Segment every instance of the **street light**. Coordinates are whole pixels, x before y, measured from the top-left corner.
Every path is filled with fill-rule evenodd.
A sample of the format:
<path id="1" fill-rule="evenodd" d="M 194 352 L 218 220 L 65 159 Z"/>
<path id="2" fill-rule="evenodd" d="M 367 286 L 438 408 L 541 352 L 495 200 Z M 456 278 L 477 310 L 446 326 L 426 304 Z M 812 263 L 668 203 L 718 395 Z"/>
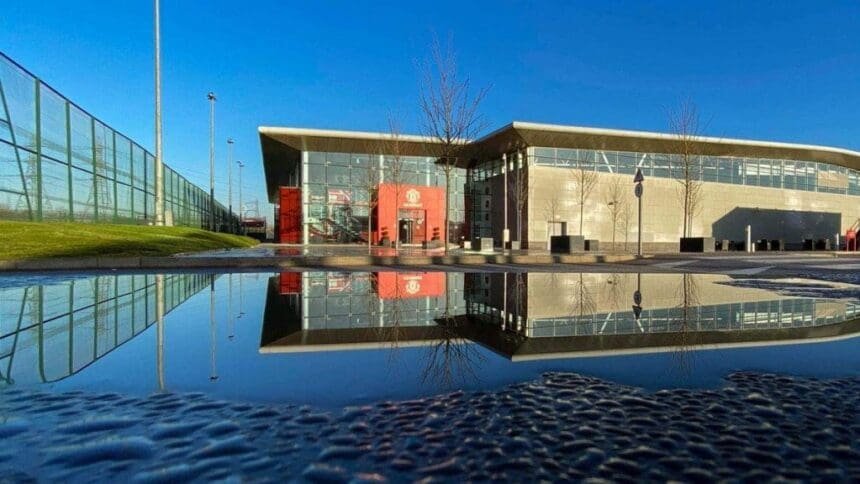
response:
<path id="1" fill-rule="evenodd" d="M 228 154 L 228 215 L 229 213 L 228 219 L 231 226 L 234 230 L 232 230 L 235 234 L 235 226 L 233 221 L 232 202 L 232 163 L 233 165 L 232 156 L 232 149 L 234 142 L 232 138 L 227 138 Z"/>
<path id="2" fill-rule="evenodd" d="M 155 226 L 164 226 L 163 172 L 162 126 L 161 101 L 161 77 L 160 36 L 160 7 L 159 0 L 154 0 L 154 49 L 155 53 L 154 57 L 155 83 L 155 194 L 154 198 L 155 208 Z"/>
<path id="3" fill-rule="evenodd" d="M 207 97 L 210 103 L 210 147 L 209 151 L 210 171 L 210 202 L 209 206 L 210 210 L 210 230 L 215 231 L 216 229 L 215 213 L 214 176 L 214 161 L 215 157 L 214 136 L 215 110 L 216 95 L 212 92 L 208 92 Z"/>
<path id="4" fill-rule="evenodd" d="M 235 161 L 239 167 L 239 214 L 240 232 L 244 234 L 244 228 L 242 225 L 244 214 L 244 210 L 242 198 L 242 169 L 244 166 L 243 162 L 239 161 Z"/>

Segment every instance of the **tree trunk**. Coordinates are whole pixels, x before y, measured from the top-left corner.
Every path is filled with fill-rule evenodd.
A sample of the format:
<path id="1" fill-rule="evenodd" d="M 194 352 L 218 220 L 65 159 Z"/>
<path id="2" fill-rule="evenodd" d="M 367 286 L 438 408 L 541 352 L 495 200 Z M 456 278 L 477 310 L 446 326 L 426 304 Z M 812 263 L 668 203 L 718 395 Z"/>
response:
<path id="1" fill-rule="evenodd" d="M 446 187 L 446 195 L 445 218 L 443 232 L 443 240 L 444 254 L 448 254 L 448 236 L 450 212 L 450 175 L 451 167 L 448 165 L 449 161 L 446 157 L 446 167 L 445 171 Z"/>

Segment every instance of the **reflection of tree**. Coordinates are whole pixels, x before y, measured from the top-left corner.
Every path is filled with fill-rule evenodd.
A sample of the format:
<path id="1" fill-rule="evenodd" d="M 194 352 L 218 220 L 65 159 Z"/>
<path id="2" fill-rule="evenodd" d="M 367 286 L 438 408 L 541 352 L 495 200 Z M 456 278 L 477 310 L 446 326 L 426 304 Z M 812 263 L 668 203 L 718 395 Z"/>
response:
<path id="1" fill-rule="evenodd" d="M 370 289 L 366 298 L 368 315 L 376 315 L 379 319 L 379 323 L 374 327 L 381 341 L 389 345 L 388 361 L 391 368 L 399 359 L 400 342 L 404 335 L 403 318 L 403 300 L 398 281 L 398 285 L 393 298 L 384 301 L 378 294 L 374 295 Z M 370 287 L 378 287 L 378 273 L 371 273 L 369 279 Z"/>
<path id="2" fill-rule="evenodd" d="M 438 340 L 429 346 L 426 355 L 424 368 L 422 372 L 422 382 L 449 388 L 472 379 L 477 379 L 476 367 L 483 361 L 483 357 L 478 353 L 476 346 L 462 335 L 469 323 L 466 318 L 454 318 L 446 314 L 436 322 L 440 331 Z"/>
<path id="3" fill-rule="evenodd" d="M 464 383 L 470 379 L 477 379 L 476 367 L 483 361 L 483 357 L 478 353 L 476 345 L 462 336 L 470 323 L 468 318 L 460 318 L 452 317 L 450 311 L 450 273 L 446 272 L 445 299 L 445 307 L 441 318 L 436 321 L 439 331 L 439 339 L 427 348 L 424 370 L 422 372 L 422 383 L 429 383 L 448 388 L 454 387 L 458 383 Z"/>
<path id="4" fill-rule="evenodd" d="M 586 318 L 591 322 L 596 309 L 595 301 L 592 292 L 586 285 L 583 274 L 548 273 L 544 278 L 542 290 L 544 294 L 558 294 L 559 298 L 555 300 L 558 308 L 568 315 L 568 319 L 572 325 L 578 325 L 584 323 Z M 574 334 L 579 334 L 578 329 L 574 327 Z"/>
<path id="5" fill-rule="evenodd" d="M 697 333 L 693 327 L 698 321 L 699 294 L 697 281 L 694 274 L 684 273 L 679 289 L 679 304 L 677 321 L 669 329 L 674 336 L 676 342 L 673 353 L 673 360 L 675 365 L 680 372 L 687 374 L 691 371 L 693 362 L 693 354 L 692 349 L 695 343 Z"/>

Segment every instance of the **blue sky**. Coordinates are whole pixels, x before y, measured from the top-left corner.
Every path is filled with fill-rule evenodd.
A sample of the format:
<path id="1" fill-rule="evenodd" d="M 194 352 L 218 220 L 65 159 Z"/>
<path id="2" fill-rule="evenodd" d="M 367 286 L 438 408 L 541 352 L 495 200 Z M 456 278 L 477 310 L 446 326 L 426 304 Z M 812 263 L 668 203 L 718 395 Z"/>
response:
<path id="1" fill-rule="evenodd" d="M 474 86 L 492 86 L 481 111 L 491 129 L 515 120 L 662 131 L 667 129 L 666 111 L 687 97 L 697 103 L 707 135 L 824 144 L 860 150 L 860 3 L 855 1 L 785 2 L 606 1 L 602 2 L 551 1 L 315 2 L 260 1 L 252 2 L 162 0 L 165 161 L 196 183 L 208 187 L 208 90 L 217 93 L 217 196 L 226 201 L 226 137 L 235 138 L 235 159 L 245 160 L 244 198 L 265 201 L 257 126 L 272 125 L 384 131 L 388 111 L 401 113 L 405 131 L 418 131 L 416 63 L 426 57 L 432 36 L 453 36 L 461 72 L 470 76 Z M 5 0 L 0 17 L 0 49 L 87 110 L 152 150 L 152 2 Z"/>

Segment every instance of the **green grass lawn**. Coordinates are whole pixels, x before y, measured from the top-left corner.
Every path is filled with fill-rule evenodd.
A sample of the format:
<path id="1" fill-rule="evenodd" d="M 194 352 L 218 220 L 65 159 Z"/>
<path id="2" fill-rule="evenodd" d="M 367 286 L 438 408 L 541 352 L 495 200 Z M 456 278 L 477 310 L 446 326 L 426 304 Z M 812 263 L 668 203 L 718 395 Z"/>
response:
<path id="1" fill-rule="evenodd" d="M 164 256 L 180 253 L 225 248 L 249 247 L 258 244 L 256 240 L 247 237 L 211 232 L 199 229 L 180 227 L 160 227 L 125 225 L 51 222 L 38 223 L 34 222 L 0 221 L 0 260 L 48 258 L 55 257 L 120 256 Z"/>

